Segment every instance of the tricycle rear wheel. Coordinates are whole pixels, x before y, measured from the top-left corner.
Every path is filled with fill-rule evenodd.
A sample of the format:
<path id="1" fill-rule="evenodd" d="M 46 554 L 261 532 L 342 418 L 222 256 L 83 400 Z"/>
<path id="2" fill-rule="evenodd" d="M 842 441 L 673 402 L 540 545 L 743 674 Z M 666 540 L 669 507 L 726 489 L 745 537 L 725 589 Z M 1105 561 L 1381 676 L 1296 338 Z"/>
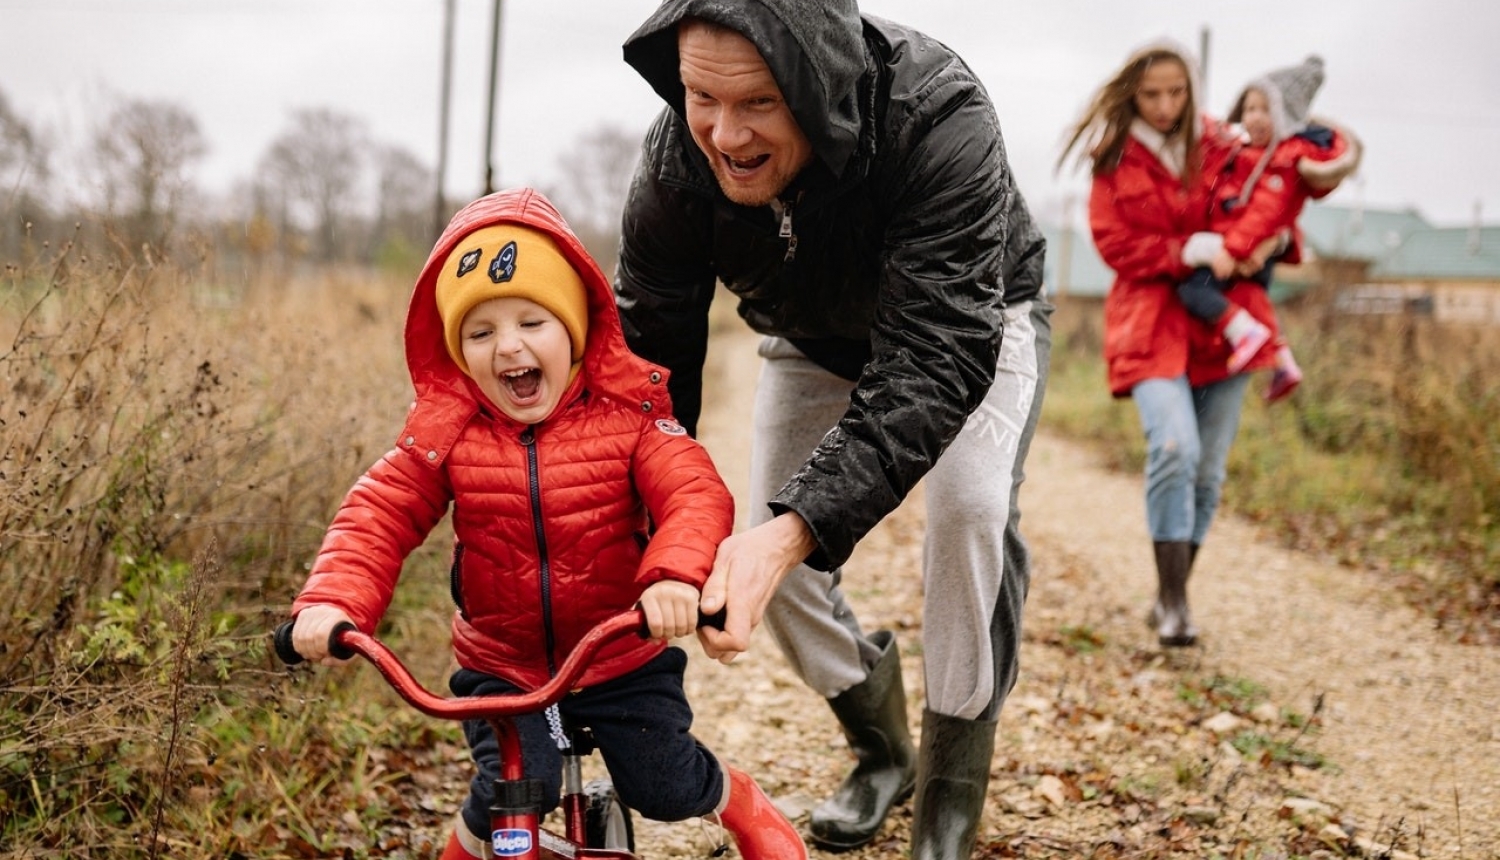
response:
<path id="1" fill-rule="evenodd" d="M 589 781 L 583 788 L 586 799 L 585 814 L 585 847 L 634 852 L 635 847 L 631 811 L 620 802 L 611 783 L 603 778 Z"/>

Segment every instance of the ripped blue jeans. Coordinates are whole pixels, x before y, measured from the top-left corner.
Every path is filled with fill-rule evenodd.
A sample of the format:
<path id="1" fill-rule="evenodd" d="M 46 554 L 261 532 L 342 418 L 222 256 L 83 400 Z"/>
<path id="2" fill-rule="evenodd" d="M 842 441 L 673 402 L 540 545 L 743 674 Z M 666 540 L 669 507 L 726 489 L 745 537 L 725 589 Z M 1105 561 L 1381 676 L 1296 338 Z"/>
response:
<path id="1" fill-rule="evenodd" d="M 1218 505 L 1225 477 L 1227 458 L 1239 426 L 1245 389 L 1250 380 L 1249 374 L 1239 374 L 1200 388 L 1191 388 L 1185 376 L 1168 379 L 1149 379 L 1135 386 L 1131 394 L 1140 416 L 1147 443 L 1145 486 L 1147 525 L 1153 541 L 1188 541 L 1202 545 Z"/>

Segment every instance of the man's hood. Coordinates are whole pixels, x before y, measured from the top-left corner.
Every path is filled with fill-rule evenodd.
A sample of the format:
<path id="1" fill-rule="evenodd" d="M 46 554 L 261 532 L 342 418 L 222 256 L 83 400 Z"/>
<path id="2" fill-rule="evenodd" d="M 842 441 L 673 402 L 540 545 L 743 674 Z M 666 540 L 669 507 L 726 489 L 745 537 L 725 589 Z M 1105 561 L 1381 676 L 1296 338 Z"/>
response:
<path id="1" fill-rule="evenodd" d="M 836 176 L 840 176 L 860 137 L 860 122 L 857 99 L 857 83 L 866 70 L 866 56 L 860 14 L 855 0 L 665 0 L 623 45 L 624 60 L 636 69 L 679 117 L 685 117 L 685 98 L 679 71 L 677 25 L 687 17 L 701 18 L 735 30 L 754 44 L 767 63 L 799 126 L 808 138 L 818 159 Z"/>

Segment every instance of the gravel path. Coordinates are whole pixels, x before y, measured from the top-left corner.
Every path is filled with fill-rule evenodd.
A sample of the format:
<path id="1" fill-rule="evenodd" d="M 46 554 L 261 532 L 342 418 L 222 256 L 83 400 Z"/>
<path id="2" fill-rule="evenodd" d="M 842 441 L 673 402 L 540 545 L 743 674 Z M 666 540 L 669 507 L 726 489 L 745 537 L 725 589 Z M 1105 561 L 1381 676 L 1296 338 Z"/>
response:
<path id="1" fill-rule="evenodd" d="M 1382 844 L 1395 842 L 1389 830 L 1402 829 L 1410 852 L 1432 857 L 1500 858 L 1500 657 L 1493 647 L 1454 645 L 1373 573 L 1282 549 L 1251 525 L 1227 518 L 1217 523 L 1200 555 L 1191 593 L 1205 641 L 1192 657 L 1196 670 L 1250 679 L 1268 689 L 1271 702 L 1311 712 L 1311 703 L 1322 697 L 1321 725 L 1308 742 L 1335 767 L 1308 775 L 1301 792 L 1338 809 Z M 1106 631 L 1106 640 L 1141 648 L 1150 642 L 1140 617 L 1152 596 L 1152 570 L 1139 477 L 1107 473 L 1086 449 L 1044 435 L 1033 449 L 1023 503 L 1026 532 L 1037 548 L 1040 605 L 1028 619 L 1034 626 L 1063 622 L 1060 611 L 1070 607 L 1074 625 L 1083 620 Z M 1054 582 L 1048 573 L 1064 568 L 1074 572 L 1073 582 Z"/>
<path id="2" fill-rule="evenodd" d="M 1139 477 L 1108 472 L 1088 449 L 1042 433 L 1034 444 L 1021 506 L 1035 561 L 1020 682 L 1003 714 L 979 855 L 990 857 L 1210 856 L 1254 848 L 1241 856 L 1500 858 L 1500 659 L 1493 648 L 1451 644 L 1374 574 L 1285 550 L 1244 522 L 1220 520 L 1200 556 L 1191 594 L 1204 635 L 1201 647 L 1162 654 L 1143 622 L 1153 583 Z M 849 762 L 827 705 L 791 676 L 766 634 L 757 632 L 755 648 L 728 667 L 708 661 L 691 641 L 688 683 L 700 737 L 721 755 L 750 771 L 800 825 L 812 804 L 836 784 Z M 861 544 L 845 575 L 851 601 L 867 626 L 898 629 L 914 723 L 921 712 L 919 561 L 922 518 L 920 491 Z M 739 499 L 744 497 L 754 337 L 735 324 L 716 332 L 708 372 L 712 392 L 699 433 Z M 699 824 L 637 822 L 640 847 L 650 858 L 704 856 Z M 902 856 L 910 810 L 903 808 L 870 847 L 845 857 Z"/>

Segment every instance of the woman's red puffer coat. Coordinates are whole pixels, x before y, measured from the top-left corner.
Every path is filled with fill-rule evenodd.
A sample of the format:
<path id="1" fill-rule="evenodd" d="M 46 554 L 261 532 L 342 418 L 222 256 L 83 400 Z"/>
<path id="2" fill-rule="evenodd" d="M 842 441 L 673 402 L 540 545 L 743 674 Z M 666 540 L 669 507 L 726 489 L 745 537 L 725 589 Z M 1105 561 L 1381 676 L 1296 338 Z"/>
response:
<path id="1" fill-rule="evenodd" d="M 1110 392 L 1116 397 L 1127 397 L 1135 385 L 1149 378 L 1179 378 L 1220 352 L 1223 340 L 1207 325 L 1190 318 L 1175 289 L 1192 271 L 1181 259 L 1184 245 L 1193 233 L 1207 230 L 1209 201 L 1234 143 L 1219 124 L 1205 118 L 1199 144 L 1200 166 L 1196 181 L 1186 185 L 1145 146 L 1133 137 L 1128 137 L 1118 167 L 1093 178 L 1089 214 L 1094 242 L 1103 260 L 1116 274 L 1104 304 L 1105 326 L 1104 348 Z M 1229 357 L 1224 349 L 1220 365 Z"/>

